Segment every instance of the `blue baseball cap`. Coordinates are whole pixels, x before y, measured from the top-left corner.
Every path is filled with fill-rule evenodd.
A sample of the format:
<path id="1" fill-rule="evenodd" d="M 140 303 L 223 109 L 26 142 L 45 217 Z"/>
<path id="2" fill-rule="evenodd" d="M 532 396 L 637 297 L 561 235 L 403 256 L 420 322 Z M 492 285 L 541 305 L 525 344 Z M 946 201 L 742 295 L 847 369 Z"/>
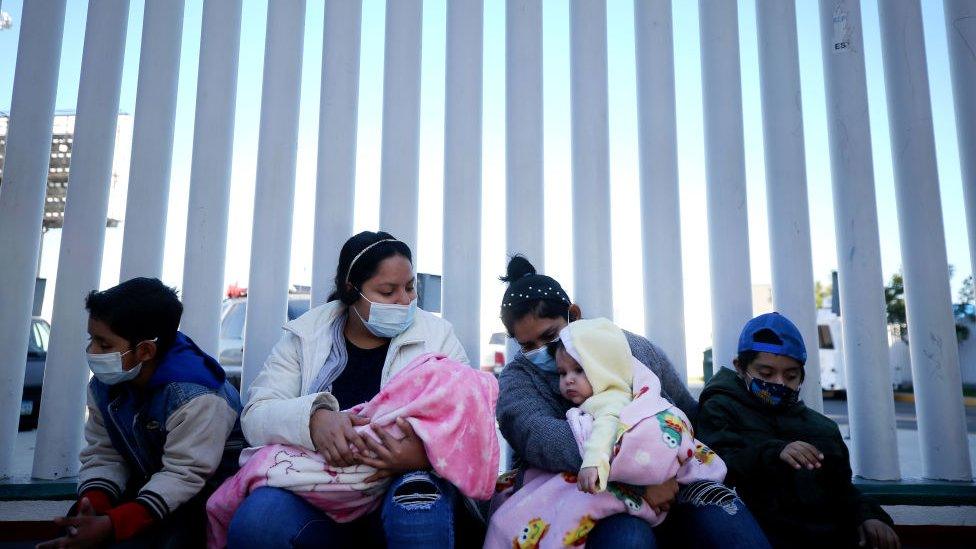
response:
<path id="1" fill-rule="evenodd" d="M 751 351 L 764 352 L 790 357 L 804 365 L 806 361 L 807 355 L 803 339 L 797 327 L 788 318 L 776 312 L 757 316 L 746 323 L 740 335 L 737 352 Z M 756 334 L 764 330 L 771 331 L 781 340 L 782 344 L 769 343 L 755 340 Z"/>

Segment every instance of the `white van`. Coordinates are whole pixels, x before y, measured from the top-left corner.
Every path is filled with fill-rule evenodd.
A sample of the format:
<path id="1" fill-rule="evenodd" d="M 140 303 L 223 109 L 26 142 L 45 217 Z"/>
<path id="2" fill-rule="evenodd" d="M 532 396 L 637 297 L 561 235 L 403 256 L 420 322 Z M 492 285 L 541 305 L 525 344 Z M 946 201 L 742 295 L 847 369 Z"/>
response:
<path id="1" fill-rule="evenodd" d="M 821 375 L 821 385 L 823 390 L 833 392 L 846 390 L 846 374 L 841 326 L 841 319 L 828 308 L 822 308 L 817 311 L 818 341 Z"/>

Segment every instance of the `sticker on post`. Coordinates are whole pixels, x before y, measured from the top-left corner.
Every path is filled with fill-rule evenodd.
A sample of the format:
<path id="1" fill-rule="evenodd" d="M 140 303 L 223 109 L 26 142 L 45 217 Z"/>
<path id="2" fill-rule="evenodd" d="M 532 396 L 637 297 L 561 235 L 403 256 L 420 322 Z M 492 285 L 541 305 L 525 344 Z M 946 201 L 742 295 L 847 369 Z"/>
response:
<path id="1" fill-rule="evenodd" d="M 838 3 L 835 7 L 834 13 L 832 18 L 833 24 L 833 53 L 840 53 L 849 51 L 851 47 L 851 40 L 852 30 L 848 14 L 842 3 Z"/>

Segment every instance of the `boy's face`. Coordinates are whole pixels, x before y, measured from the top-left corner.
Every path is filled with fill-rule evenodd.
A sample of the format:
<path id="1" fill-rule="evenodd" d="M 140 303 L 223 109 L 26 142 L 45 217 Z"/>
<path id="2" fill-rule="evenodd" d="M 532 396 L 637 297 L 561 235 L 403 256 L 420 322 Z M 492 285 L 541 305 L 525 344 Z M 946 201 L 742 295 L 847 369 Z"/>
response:
<path id="1" fill-rule="evenodd" d="M 578 362 L 570 355 L 566 352 L 565 348 L 559 348 L 555 356 L 559 378 L 560 394 L 575 405 L 579 405 L 592 396 L 593 392 L 592 387 L 584 371 Z"/>
<path id="2" fill-rule="evenodd" d="M 793 390 L 799 389 L 803 376 L 803 365 L 793 358 L 766 352 L 759 352 L 755 360 L 744 367 L 736 359 L 734 363 L 737 370 L 746 374 L 750 377 L 761 379 L 766 382 L 784 385 Z"/>
<path id="3" fill-rule="evenodd" d="M 150 341 L 136 346 L 134 350 L 126 339 L 114 333 L 107 324 L 102 321 L 89 317 L 88 324 L 88 331 L 90 342 L 86 350 L 89 353 L 94 354 L 123 353 L 122 360 L 123 369 L 127 371 L 133 369 L 137 364 L 151 360 L 155 356 L 156 344 Z"/>

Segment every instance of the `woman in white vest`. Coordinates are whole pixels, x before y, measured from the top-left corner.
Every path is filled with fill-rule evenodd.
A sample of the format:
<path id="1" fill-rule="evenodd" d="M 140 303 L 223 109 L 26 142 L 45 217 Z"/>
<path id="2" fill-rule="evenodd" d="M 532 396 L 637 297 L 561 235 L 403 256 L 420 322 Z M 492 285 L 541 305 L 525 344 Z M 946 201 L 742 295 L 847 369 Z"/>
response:
<path id="1" fill-rule="evenodd" d="M 451 547 L 456 533 L 472 528 L 455 528 L 455 506 L 463 500 L 452 485 L 428 473 L 430 466 L 423 444 L 405 421 L 400 425 L 407 437 L 400 441 L 388 440 L 381 445 L 357 434 L 352 427 L 368 423 L 367 419 L 340 411 L 371 399 L 385 382 L 422 353 L 435 352 L 467 364 L 468 359 L 449 322 L 416 307 L 416 283 L 410 247 L 386 232 L 362 232 L 350 238 L 341 249 L 334 290 L 329 302 L 286 324 L 281 338 L 248 391 L 248 400 L 240 420 L 249 445 L 258 446 L 280 442 L 315 449 L 332 465 L 341 467 L 361 463 L 377 468 L 376 478 L 395 477 L 380 509 L 353 522 L 339 524 L 292 492 L 274 487 L 261 487 L 248 497 L 232 519 L 228 534 L 228 546 L 316 546 L 320 547 L 375 546 Z"/>

